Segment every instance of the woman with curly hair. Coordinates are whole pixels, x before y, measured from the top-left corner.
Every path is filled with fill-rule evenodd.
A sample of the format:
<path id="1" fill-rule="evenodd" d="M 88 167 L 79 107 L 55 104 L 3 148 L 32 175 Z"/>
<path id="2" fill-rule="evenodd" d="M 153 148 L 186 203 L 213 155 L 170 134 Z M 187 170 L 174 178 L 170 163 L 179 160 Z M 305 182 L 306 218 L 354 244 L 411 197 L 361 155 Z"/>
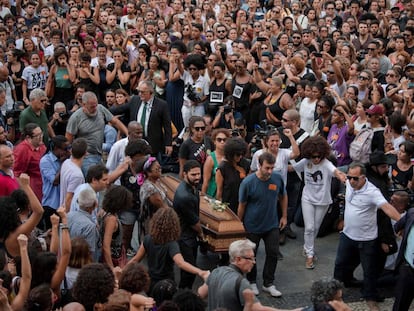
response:
<path id="1" fill-rule="evenodd" d="M 125 248 L 122 242 L 123 233 L 122 230 L 122 226 L 118 216 L 120 212 L 131 207 L 133 201 L 131 192 L 123 186 L 112 185 L 107 191 L 104 197 L 102 207 L 104 212 L 99 221 L 101 230 L 102 248 L 102 261 L 111 267 L 118 266 L 123 267 L 126 263 L 126 253 Z"/>
<path id="2" fill-rule="evenodd" d="M 80 271 L 77 279 L 72 290 L 72 293 L 75 300 L 83 305 L 86 311 L 93 311 L 95 304 L 102 304 L 107 302 L 109 296 L 114 292 L 115 284 L 115 277 L 110 267 L 104 264 L 98 263 L 93 263 L 83 267 Z"/>
<path id="3" fill-rule="evenodd" d="M 135 262 L 140 262 L 146 254 L 148 257 L 148 264 L 149 274 L 151 278 L 151 288 L 159 281 L 165 279 L 174 279 L 174 273 L 173 264 L 175 263 L 179 268 L 191 273 L 198 275 L 203 278 L 207 277 L 209 273 L 198 268 L 185 261 L 182 255 L 177 241 L 180 236 L 180 223 L 177 213 L 171 208 L 160 208 L 153 216 L 150 222 L 150 230 L 149 235 L 146 235 L 136 255 L 132 258 L 127 267 Z"/>
<path id="4" fill-rule="evenodd" d="M 304 254 L 306 258 L 305 268 L 312 269 L 315 267 L 314 262 L 314 242 L 321 224 L 330 204 L 332 204 L 331 191 L 331 181 L 334 176 L 342 182 L 346 182 L 346 175 L 340 171 L 327 159 L 330 155 L 331 149 L 325 138 L 319 136 L 311 137 L 304 141 L 301 147 L 301 154 L 304 158 L 300 161 L 294 164 L 293 167 L 298 173 L 304 173 L 304 186 L 302 196 L 302 209 L 305 226 L 304 235 Z"/>

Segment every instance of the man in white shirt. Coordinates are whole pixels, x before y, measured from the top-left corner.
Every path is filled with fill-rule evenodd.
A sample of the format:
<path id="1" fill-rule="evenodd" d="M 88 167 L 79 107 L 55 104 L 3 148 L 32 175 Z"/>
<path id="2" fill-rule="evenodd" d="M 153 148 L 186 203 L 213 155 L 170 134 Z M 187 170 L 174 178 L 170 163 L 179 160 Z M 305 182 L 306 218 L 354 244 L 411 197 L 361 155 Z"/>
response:
<path id="1" fill-rule="evenodd" d="M 390 204 L 385 199 L 378 188 L 368 181 L 366 177 L 366 169 L 363 163 L 354 162 L 349 165 L 346 186 L 345 203 L 344 228 L 341 234 L 335 263 L 334 278 L 349 286 L 353 279 L 353 273 L 356 267 L 361 263 L 364 277 L 362 291 L 363 298 L 365 298 L 370 311 L 379 311 L 376 300 L 378 300 L 377 286 L 376 286 L 378 275 L 377 263 L 376 259 L 379 247 L 378 240 L 377 209 L 380 208 L 392 219 L 399 220 L 401 216 L 397 210 Z"/>

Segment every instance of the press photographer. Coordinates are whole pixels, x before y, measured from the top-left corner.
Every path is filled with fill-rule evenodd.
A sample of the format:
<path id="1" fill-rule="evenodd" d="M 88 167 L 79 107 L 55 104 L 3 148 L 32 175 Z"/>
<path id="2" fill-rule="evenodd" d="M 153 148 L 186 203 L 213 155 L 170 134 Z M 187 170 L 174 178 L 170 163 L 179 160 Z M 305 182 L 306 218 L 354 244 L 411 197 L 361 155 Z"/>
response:
<path id="1" fill-rule="evenodd" d="M 229 97 L 225 99 L 224 104 L 223 106 L 220 106 L 214 120 L 213 119 L 212 127 L 215 128 L 222 128 L 233 129 L 235 126 L 235 120 L 233 112 L 234 110 L 234 101 L 231 95 Z"/>
<path id="2" fill-rule="evenodd" d="M 54 113 L 50 119 L 48 126 L 49 132 L 51 133 L 51 137 L 53 137 L 57 135 L 65 135 L 67 123 L 70 116 L 71 115 L 67 112 L 65 104 L 61 102 L 57 102 L 54 106 Z"/>

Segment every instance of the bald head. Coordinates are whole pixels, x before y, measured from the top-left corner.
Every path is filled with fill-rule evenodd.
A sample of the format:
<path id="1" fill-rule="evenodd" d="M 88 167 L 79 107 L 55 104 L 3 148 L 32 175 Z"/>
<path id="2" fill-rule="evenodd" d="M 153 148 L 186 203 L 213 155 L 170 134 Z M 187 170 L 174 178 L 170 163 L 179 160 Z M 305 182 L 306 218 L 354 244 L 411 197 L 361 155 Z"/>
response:
<path id="1" fill-rule="evenodd" d="M 8 68 L 5 66 L 0 66 L 0 82 L 3 82 L 7 80 L 9 73 Z"/>
<path id="2" fill-rule="evenodd" d="M 63 311 L 85 311 L 85 309 L 83 305 L 77 302 L 73 302 L 68 304 L 63 307 Z"/>

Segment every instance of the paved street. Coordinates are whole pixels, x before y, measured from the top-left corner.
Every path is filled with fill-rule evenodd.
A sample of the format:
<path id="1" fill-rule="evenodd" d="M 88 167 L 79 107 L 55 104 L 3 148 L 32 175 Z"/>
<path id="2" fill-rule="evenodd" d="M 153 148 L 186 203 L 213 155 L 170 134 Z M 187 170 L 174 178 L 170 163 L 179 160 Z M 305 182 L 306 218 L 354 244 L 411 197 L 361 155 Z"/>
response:
<path id="1" fill-rule="evenodd" d="M 292 227 L 298 236 L 296 240 L 287 239 L 286 245 L 281 246 L 281 251 L 284 255 L 284 259 L 278 262 L 275 285 L 284 295 L 280 298 L 274 298 L 266 293 L 260 293 L 259 298 L 264 305 L 282 308 L 295 308 L 303 306 L 310 305 L 310 288 L 313 281 L 325 277 L 332 277 L 339 234 L 333 233 L 327 236 L 316 240 L 316 250 L 318 258 L 315 269 L 311 270 L 305 269 L 305 259 L 302 255 L 303 239 L 303 228 L 298 228 L 293 225 Z M 364 301 L 360 301 L 360 294 L 359 289 L 345 289 L 344 294 L 344 300 L 351 305 L 353 310 L 360 311 L 368 310 L 367 309 Z M 218 258 L 216 254 L 210 254 L 206 256 L 200 254 L 198 264 L 203 268 L 213 268 L 217 262 Z M 257 258 L 259 270 L 258 287 L 260 291 L 262 285 L 261 270 L 264 259 L 264 247 L 260 244 Z M 393 299 L 390 298 L 379 304 L 381 310 L 388 311 L 392 310 Z M 381 294 L 387 297 L 392 297 L 392 288 L 381 289 Z M 361 271 L 359 267 L 354 275 L 361 280 Z M 414 310 L 414 305 L 411 309 Z"/>

